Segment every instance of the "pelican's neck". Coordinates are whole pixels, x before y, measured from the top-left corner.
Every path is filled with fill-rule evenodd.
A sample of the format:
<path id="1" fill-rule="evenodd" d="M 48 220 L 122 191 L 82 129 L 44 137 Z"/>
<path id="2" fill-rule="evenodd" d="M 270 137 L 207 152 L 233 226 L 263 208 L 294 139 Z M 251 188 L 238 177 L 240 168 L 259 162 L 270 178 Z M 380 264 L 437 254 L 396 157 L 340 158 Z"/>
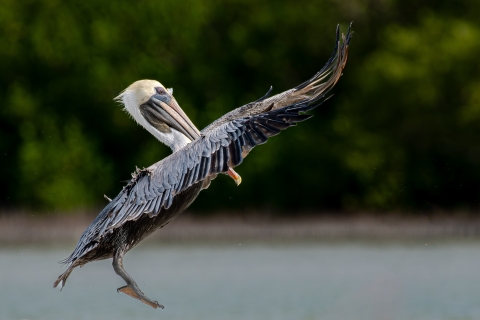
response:
<path id="1" fill-rule="evenodd" d="M 191 142 L 191 140 L 182 133 L 172 128 L 171 127 L 171 132 L 167 133 L 163 133 L 159 131 L 152 127 L 155 131 L 159 133 L 159 135 L 158 136 L 154 134 L 155 137 L 161 142 L 165 144 L 171 148 L 172 152 L 174 152 L 180 149 L 181 149 Z"/>
<path id="2" fill-rule="evenodd" d="M 143 127 L 162 143 L 171 148 L 172 152 L 174 152 L 186 146 L 186 145 L 192 141 L 182 133 L 178 131 L 171 127 L 169 132 L 162 132 L 158 130 L 147 122 L 143 116 L 138 112 L 135 116 L 132 114 L 137 123 L 138 123 Z"/>

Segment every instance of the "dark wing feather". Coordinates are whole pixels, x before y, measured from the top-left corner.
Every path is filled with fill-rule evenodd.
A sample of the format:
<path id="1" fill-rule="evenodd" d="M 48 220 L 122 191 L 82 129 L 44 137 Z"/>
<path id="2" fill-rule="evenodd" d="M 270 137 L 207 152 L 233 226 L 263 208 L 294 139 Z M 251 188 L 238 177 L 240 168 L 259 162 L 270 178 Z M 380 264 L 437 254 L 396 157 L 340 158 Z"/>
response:
<path id="1" fill-rule="evenodd" d="M 144 215 L 154 217 L 163 212 L 171 206 L 175 196 L 183 192 L 199 181 L 211 179 L 217 174 L 227 172 L 228 168 L 232 168 L 240 164 L 252 148 L 266 142 L 268 138 L 276 135 L 281 131 L 312 116 L 301 114 L 314 108 L 322 102 L 315 101 L 313 105 L 310 100 L 303 102 L 257 115 L 234 120 L 217 127 L 168 157 L 145 169 L 135 171 L 131 180 L 123 189 L 104 209 L 84 233 L 80 239 L 76 249 L 64 262 L 71 263 L 88 252 L 101 242 L 101 238 L 122 226 L 125 222 L 138 219 Z"/>
<path id="2" fill-rule="evenodd" d="M 277 109 L 307 100 L 313 100 L 324 95 L 330 89 L 334 86 L 339 79 L 346 64 L 348 56 L 348 49 L 352 36 L 351 23 L 345 36 L 340 34 L 339 26 L 337 26 L 336 33 L 336 40 L 333 52 L 330 58 L 321 70 L 308 80 L 294 88 L 283 92 L 268 98 L 272 90 L 272 87 L 262 98 L 231 111 L 218 119 L 202 130 L 202 133 L 208 132 L 214 128 L 233 120 L 242 118 L 247 115 L 251 116 Z"/>
<path id="3" fill-rule="evenodd" d="M 255 146 L 266 142 L 268 138 L 295 124 L 311 117 L 311 115 L 301 114 L 317 106 L 319 104 L 312 105 L 308 101 L 268 112 L 258 115 L 235 120 L 220 126 L 205 134 L 200 138 L 165 159 L 146 169 L 138 171 L 134 177 L 117 198 L 112 201 L 113 203 L 125 197 L 122 193 L 127 193 L 132 202 L 116 207 L 111 218 L 104 222 L 109 225 L 107 229 L 111 230 L 120 226 L 126 221 L 132 220 L 147 212 L 154 216 L 159 213 L 158 209 L 152 212 L 152 208 L 168 208 L 173 198 L 195 183 L 215 174 L 227 172 L 229 167 L 233 168 L 241 163 L 246 154 Z M 154 185 L 162 185 L 161 181 L 169 181 L 169 187 L 163 186 L 165 190 L 154 194 Z M 129 207 L 126 211 L 124 205 Z"/>

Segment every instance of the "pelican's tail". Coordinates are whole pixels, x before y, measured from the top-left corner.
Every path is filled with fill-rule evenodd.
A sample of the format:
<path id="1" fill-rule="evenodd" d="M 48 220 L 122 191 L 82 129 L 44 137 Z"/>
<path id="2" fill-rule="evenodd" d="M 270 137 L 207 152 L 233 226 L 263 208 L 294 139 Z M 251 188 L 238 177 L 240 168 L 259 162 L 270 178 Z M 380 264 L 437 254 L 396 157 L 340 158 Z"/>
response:
<path id="1" fill-rule="evenodd" d="M 56 288 L 59 284 L 60 286 L 60 290 L 62 290 L 65 285 L 68 278 L 71 273 L 76 266 L 77 265 L 71 264 L 64 273 L 61 274 L 54 283 L 53 287 Z"/>

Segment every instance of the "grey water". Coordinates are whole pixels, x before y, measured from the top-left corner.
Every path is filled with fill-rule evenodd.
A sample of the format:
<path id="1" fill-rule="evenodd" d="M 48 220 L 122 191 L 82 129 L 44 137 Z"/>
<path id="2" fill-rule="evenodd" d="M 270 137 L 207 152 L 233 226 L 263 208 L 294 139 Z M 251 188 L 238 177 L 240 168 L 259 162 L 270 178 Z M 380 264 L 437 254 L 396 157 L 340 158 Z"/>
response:
<path id="1" fill-rule="evenodd" d="M 74 271 L 62 292 L 52 288 L 53 282 L 64 268 L 56 262 L 67 256 L 74 246 L 12 246 L 0 248 L 0 319 L 285 319 L 339 319 L 343 320 L 408 319 L 480 319 L 480 241 L 441 241 L 434 243 L 383 243 L 350 241 L 338 243 L 251 243 L 143 244 L 128 253 L 124 261 L 126 270 L 132 275 L 146 295 L 165 305 L 165 310 L 153 309 L 115 290 L 125 284 L 113 271 L 110 260 L 92 263 Z"/>

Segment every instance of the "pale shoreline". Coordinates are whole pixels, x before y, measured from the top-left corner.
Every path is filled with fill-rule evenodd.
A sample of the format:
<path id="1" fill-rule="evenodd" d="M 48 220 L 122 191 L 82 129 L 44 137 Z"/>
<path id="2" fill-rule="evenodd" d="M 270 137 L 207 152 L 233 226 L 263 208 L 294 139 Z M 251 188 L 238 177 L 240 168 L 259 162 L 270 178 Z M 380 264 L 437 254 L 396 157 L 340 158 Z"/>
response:
<path id="1" fill-rule="evenodd" d="M 196 217 L 186 213 L 181 215 L 164 228 L 156 232 L 148 238 L 149 240 L 170 241 L 227 240 L 290 240 L 383 239 L 465 238 L 480 238 L 480 218 L 466 215 L 457 215 L 453 217 L 445 215 L 438 215 L 423 217 L 393 215 L 357 215 L 353 216 L 335 215 L 309 216 L 282 218 L 268 218 L 260 216 L 218 215 L 207 217 Z M 30 244 L 46 242 L 76 242 L 84 230 L 94 219 L 93 215 L 83 214 L 56 216 L 37 216 L 25 214 L 0 214 L 0 244 L 13 244 L 17 243 Z"/>

